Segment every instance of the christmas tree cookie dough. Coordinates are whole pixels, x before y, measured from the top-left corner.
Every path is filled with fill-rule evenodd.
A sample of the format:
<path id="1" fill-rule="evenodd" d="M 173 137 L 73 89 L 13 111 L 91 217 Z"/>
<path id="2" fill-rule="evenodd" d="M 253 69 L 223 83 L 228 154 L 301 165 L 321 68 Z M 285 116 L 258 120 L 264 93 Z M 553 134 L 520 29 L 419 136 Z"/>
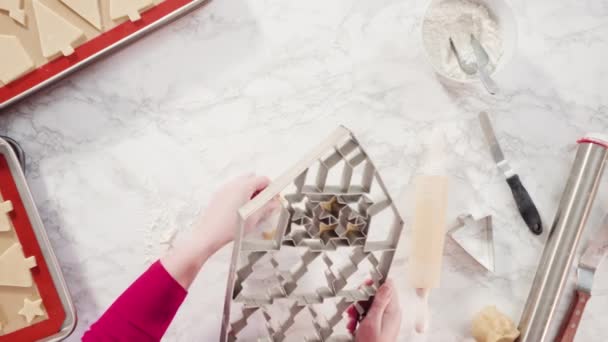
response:
<path id="1" fill-rule="evenodd" d="M 35 259 L 33 256 L 25 258 L 21 244 L 15 243 L 2 254 L 0 256 L 0 286 L 31 287 L 33 283 L 32 277 L 30 269 L 37 265 Z"/>
<path id="2" fill-rule="evenodd" d="M 34 68 L 34 63 L 16 36 L 0 35 L 0 50 L 2 58 L 2 62 L 0 64 L 0 80 L 3 84 L 7 84 L 25 74 Z M 3 224 L 0 221 L 0 232 L 3 228 Z"/>
<path id="3" fill-rule="evenodd" d="M 79 28 L 70 23 L 64 18 L 52 10 L 40 0 L 34 0 L 33 5 L 39 32 L 39 37 L 40 43 L 44 57 L 49 58 L 61 53 L 66 57 L 74 53 L 74 46 L 80 39 L 84 38 L 84 32 Z"/>
<path id="4" fill-rule="evenodd" d="M 131 21 L 136 21 L 141 19 L 140 13 L 146 9 L 150 8 L 155 4 L 155 0 L 132 0 L 128 1 L 122 0 L 110 0 L 110 17 L 114 20 L 122 18 L 128 16 Z"/>
<path id="5" fill-rule="evenodd" d="M 100 8 L 99 4 L 99 0 L 61 0 L 63 3 L 99 30 L 102 30 L 102 24 Z"/>
<path id="6" fill-rule="evenodd" d="M 13 206 L 11 201 L 5 201 L 1 203 L 0 204 L 0 232 L 4 232 L 12 230 L 11 229 L 11 221 L 9 216 L 8 213 L 13 210 Z M 0 41 L 1 41 L 3 36 L 1 34 L 0 37 Z M 3 45 L 0 42 L 0 47 Z M 2 49 L 0 48 L 0 52 Z M 2 68 L 1 65 L 0 68 Z"/>
<path id="7" fill-rule="evenodd" d="M 22 0 L 0 0 L 0 10 L 6 11 L 12 19 L 16 21 L 22 25 L 25 25 L 25 20 L 26 16 L 24 11 L 20 5 Z"/>

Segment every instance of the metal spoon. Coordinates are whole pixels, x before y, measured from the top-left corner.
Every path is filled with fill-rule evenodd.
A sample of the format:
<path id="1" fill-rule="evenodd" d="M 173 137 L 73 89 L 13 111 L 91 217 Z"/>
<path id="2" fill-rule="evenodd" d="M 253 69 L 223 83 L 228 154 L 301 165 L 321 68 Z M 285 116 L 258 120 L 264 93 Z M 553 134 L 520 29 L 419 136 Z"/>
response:
<path id="1" fill-rule="evenodd" d="M 487 53 L 483 47 L 473 34 L 470 35 L 471 41 L 471 45 L 473 49 L 473 52 L 477 61 L 477 65 L 480 78 L 486 89 L 490 94 L 495 94 L 498 92 L 498 88 L 493 80 L 486 71 L 486 67 L 489 62 L 489 57 Z"/>
<path id="2" fill-rule="evenodd" d="M 456 57 L 458 63 L 460 67 L 463 71 L 464 72 L 469 75 L 475 75 L 477 72 L 477 66 L 476 62 L 465 59 L 459 52 L 454 43 L 452 38 L 451 37 L 449 38 L 450 46 Z"/>
<path id="3" fill-rule="evenodd" d="M 485 70 L 485 66 L 487 66 L 489 59 L 487 54 L 476 39 L 471 35 L 472 40 L 471 45 L 476 61 L 471 61 L 465 58 L 460 54 L 451 37 L 449 38 L 450 46 L 455 55 L 461 69 L 468 75 L 478 75 L 484 86 L 489 93 L 493 95 L 497 93 L 498 88 L 494 82 L 489 76 Z M 479 50 L 478 48 L 481 48 L 481 55 Z M 473 41 L 474 39 L 477 44 L 476 45 Z"/>

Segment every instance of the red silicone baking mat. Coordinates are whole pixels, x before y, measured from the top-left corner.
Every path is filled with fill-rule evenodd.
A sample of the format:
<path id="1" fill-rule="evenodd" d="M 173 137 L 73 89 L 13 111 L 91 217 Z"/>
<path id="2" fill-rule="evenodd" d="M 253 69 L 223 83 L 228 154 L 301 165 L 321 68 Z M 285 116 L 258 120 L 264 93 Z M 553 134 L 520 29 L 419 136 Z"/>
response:
<path id="1" fill-rule="evenodd" d="M 13 210 L 9 214 L 13 224 L 16 233 L 21 244 L 26 257 L 35 256 L 37 266 L 31 269 L 33 279 L 37 286 L 43 303 L 44 308 L 49 318 L 20 330 L 4 335 L 0 336 L 0 342 L 31 341 L 35 341 L 56 334 L 60 329 L 66 317 L 66 315 L 59 296 L 55 287 L 48 267 L 43 255 L 15 182 L 11 173 L 5 156 L 0 155 L 0 187 L 4 200 L 10 200 L 13 205 Z"/>
<path id="2" fill-rule="evenodd" d="M 127 39 L 139 31 L 158 24 L 164 19 L 173 14 L 181 15 L 180 10 L 189 5 L 195 4 L 203 4 L 208 1 L 194 0 L 164 0 L 164 1 L 142 13 L 141 19 L 134 22 L 127 21 L 100 35 L 84 43 L 75 49 L 75 52 L 69 56 L 62 56 L 34 70 L 20 78 L 4 86 L 0 87 L 0 109 L 4 105 L 8 103 L 42 84 L 53 77 L 58 76 L 72 68 L 78 67 L 81 63 L 92 61 L 99 54 L 118 43 Z"/>

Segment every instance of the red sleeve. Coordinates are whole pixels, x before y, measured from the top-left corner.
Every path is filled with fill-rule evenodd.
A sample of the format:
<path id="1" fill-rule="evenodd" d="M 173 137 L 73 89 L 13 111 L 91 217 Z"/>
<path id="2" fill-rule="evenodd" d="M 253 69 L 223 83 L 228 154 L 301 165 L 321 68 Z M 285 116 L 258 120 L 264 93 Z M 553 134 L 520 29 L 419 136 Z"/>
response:
<path id="1" fill-rule="evenodd" d="M 185 299 L 187 292 L 165 269 L 158 260 L 130 286 L 110 307 L 97 322 L 92 325 L 82 338 L 83 341 L 159 341 L 167 329 L 181 304 Z"/>

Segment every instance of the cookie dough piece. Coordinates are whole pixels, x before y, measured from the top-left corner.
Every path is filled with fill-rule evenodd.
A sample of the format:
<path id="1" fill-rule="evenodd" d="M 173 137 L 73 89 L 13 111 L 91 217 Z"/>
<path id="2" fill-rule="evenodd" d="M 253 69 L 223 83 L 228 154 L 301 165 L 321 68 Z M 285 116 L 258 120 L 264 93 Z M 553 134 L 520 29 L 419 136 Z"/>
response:
<path id="1" fill-rule="evenodd" d="M 339 215 L 340 207 L 339 202 L 338 204 L 337 199 L 334 195 L 330 200 L 324 202 L 320 202 L 319 205 L 322 209 L 336 217 Z"/>
<path id="2" fill-rule="evenodd" d="M 32 60 L 17 37 L 6 35 L 0 35 L 0 48 L 2 61 L 0 64 L 0 80 L 3 84 L 7 84 L 32 70 L 35 66 Z M 0 231 L 3 231 L 2 223 L 0 223 Z"/>
<path id="3" fill-rule="evenodd" d="M 21 244 L 15 243 L 4 252 L 0 257 L 0 286 L 31 287 L 33 283 L 30 268 L 37 266 L 35 259 L 33 256 L 26 258 L 24 256 Z"/>
<path id="4" fill-rule="evenodd" d="M 321 222 L 319 226 L 319 234 L 321 234 L 328 231 L 333 231 L 338 227 L 338 223 L 328 224 Z"/>
<path id="5" fill-rule="evenodd" d="M 18 314 L 24 316 L 29 325 L 36 316 L 44 316 L 44 312 L 41 308 L 42 301 L 43 300 L 39 299 L 32 301 L 25 297 L 24 301 L 24 305 Z"/>
<path id="6" fill-rule="evenodd" d="M 39 34 L 39 38 L 44 58 L 50 58 L 60 53 L 67 57 L 75 52 L 73 45 L 78 41 L 84 37 L 84 32 L 80 29 L 52 10 L 39 0 L 34 0 L 33 3 Z"/>
<path id="7" fill-rule="evenodd" d="M 22 25 L 25 25 L 25 17 L 26 17 L 25 13 L 21 8 L 21 0 L 0 0 L 0 10 L 7 11 L 10 17 Z"/>
<path id="8" fill-rule="evenodd" d="M 264 240 L 273 240 L 276 232 L 276 228 L 275 228 L 268 231 L 263 231 L 262 234 Z"/>
<path id="9" fill-rule="evenodd" d="M 478 313 L 474 318 L 472 324 L 472 334 L 477 342 L 512 342 L 516 340 L 520 334 L 512 320 L 501 312 L 494 306 L 487 306 Z"/>
<path id="10" fill-rule="evenodd" d="M 102 30 L 102 24 L 100 11 L 99 0 L 61 0 L 63 3 L 99 30 Z"/>
<path id="11" fill-rule="evenodd" d="M 149 8 L 155 5 L 155 0 L 131 0 L 127 1 L 123 0 L 110 0 L 110 17 L 114 20 L 122 18 L 128 16 L 131 21 L 136 21 L 141 19 L 140 13 Z"/>
<path id="12" fill-rule="evenodd" d="M 1 203 L 0 204 L 0 232 L 10 231 L 11 227 L 11 220 L 9 216 L 8 215 L 9 212 L 13 210 L 13 206 L 11 201 L 5 201 Z M 1 42 L 3 35 L 2 37 L 0 34 L 0 41 Z M 0 44 L 0 48 L 3 45 L 0 43 Z"/>

